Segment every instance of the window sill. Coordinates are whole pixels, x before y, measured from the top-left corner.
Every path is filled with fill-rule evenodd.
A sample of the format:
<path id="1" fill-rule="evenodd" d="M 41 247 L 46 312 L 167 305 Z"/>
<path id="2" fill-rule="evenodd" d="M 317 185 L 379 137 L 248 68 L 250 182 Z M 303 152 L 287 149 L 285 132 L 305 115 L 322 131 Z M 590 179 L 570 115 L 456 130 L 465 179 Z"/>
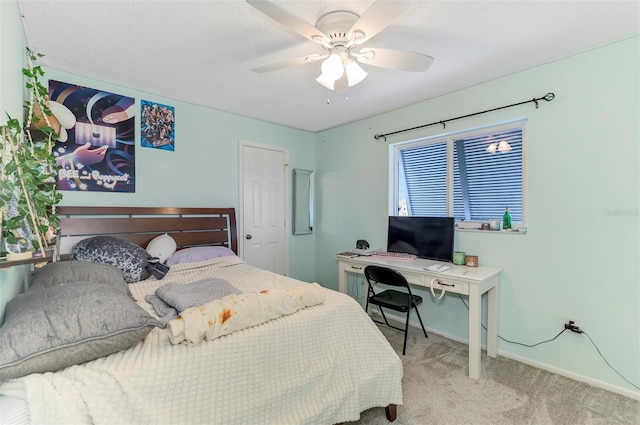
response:
<path id="1" fill-rule="evenodd" d="M 457 228 L 454 230 L 461 232 L 483 233 L 494 234 L 499 234 L 522 235 L 527 235 L 526 227 L 523 231 L 515 229 L 509 230 L 483 230 L 476 228 Z"/>

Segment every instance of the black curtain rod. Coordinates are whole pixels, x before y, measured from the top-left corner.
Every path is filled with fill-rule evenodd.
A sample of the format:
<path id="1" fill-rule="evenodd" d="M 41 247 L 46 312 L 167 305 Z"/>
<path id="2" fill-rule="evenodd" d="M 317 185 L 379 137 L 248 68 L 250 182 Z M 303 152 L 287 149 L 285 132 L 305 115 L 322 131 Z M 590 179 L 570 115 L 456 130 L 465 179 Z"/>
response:
<path id="1" fill-rule="evenodd" d="M 504 106 L 486 110 L 457 117 L 439 121 L 427 124 L 405 129 L 383 134 L 377 134 L 373 137 L 377 140 L 383 137 L 385 142 L 388 136 L 418 129 L 441 124 L 445 129 L 447 122 L 453 121 L 478 115 L 503 109 L 517 106 L 529 103 L 535 103 L 536 109 L 539 109 L 539 100 L 552 101 L 555 97 L 555 93 L 547 93 L 545 96 Z"/>

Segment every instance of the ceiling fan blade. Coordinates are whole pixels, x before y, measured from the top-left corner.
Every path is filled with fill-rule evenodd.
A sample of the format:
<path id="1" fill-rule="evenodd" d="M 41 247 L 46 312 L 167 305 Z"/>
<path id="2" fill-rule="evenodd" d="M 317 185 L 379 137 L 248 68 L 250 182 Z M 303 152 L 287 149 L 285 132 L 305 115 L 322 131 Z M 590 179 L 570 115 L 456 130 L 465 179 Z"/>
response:
<path id="1" fill-rule="evenodd" d="M 354 54 L 358 61 L 364 64 L 385 68 L 405 71 L 420 72 L 426 71 L 434 61 L 434 58 L 430 56 L 412 52 L 380 48 L 364 48 Z"/>
<path id="2" fill-rule="evenodd" d="M 302 19 L 292 14 L 270 1 L 260 0 L 246 0 L 246 2 L 267 16 L 281 24 L 287 28 L 301 35 L 306 38 L 319 44 L 328 43 L 329 38 L 315 27 Z"/>
<path id="3" fill-rule="evenodd" d="M 314 62 L 328 57 L 328 54 L 313 54 L 280 62 L 251 69 L 252 71 L 258 73 L 262 73 L 274 71 L 290 67 L 302 65 Z"/>
<path id="4" fill-rule="evenodd" d="M 374 2 L 352 26 L 348 33 L 350 38 L 354 31 L 362 32 L 364 35 L 361 37 L 356 37 L 356 44 L 361 44 L 372 38 L 405 13 L 410 9 L 415 7 L 415 2 L 379 0 Z"/>

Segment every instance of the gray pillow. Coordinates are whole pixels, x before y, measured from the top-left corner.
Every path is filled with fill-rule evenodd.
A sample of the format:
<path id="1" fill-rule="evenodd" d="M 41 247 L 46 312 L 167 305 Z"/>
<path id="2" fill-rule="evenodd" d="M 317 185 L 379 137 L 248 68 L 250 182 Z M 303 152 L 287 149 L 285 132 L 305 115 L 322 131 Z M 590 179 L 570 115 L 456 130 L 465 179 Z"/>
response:
<path id="1" fill-rule="evenodd" d="M 6 305 L 5 321 L 0 330 L 0 382 L 32 373 L 54 371 L 73 365 L 96 359 L 127 348 L 137 343 L 155 327 L 161 325 L 117 286 L 97 282 L 80 281 L 33 289 L 17 296 Z"/>
<path id="2" fill-rule="evenodd" d="M 59 262 L 50 263 L 35 271 L 31 288 L 32 290 L 37 288 L 48 287 L 60 284 L 79 281 L 98 281 L 112 284 L 123 289 L 127 293 L 129 293 L 128 283 L 124 280 L 122 271 L 118 267 L 100 263 L 81 261 L 57 261 Z"/>
<path id="3" fill-rule="evenodd" d="M 146 268 L 150 254 L 143 248 L 131 242 L 112 236 L 96 236 L 82 240 L 74 245 L 70 258 L 72 260 L 76 260 L 100 263 L 115 266 L 121 269 L 123 273 L 125 281 L 130 283 L 140 281 L 148 278 L 151 274 Z"/>

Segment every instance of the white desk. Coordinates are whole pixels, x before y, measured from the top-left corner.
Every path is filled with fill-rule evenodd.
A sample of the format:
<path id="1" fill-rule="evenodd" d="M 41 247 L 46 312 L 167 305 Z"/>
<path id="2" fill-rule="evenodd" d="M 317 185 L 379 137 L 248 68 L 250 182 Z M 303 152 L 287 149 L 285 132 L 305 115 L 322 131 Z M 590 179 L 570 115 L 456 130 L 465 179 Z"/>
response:
<path id="1" fill-rule="evenodd" d="M 346 258 L 336 257 L 339 265 L 339 292 L 347 293 L 347 273 L 364 274 L 364 269 L 367 265 L 374 264 L 393 268 L 405 276 L 410 284 L 430 288 L 432 279 L 437 278 L 445 287 L 447 292 L 467 295 L 469 299 L 469 377 L 475 380 L 479 380 L 481 365 L 481 333 L 482 329 L 481 318 L 481 298 L 484 293 L 488 293 L 487 354 L 491 357 L 497 357 L 497 316 L 498 284 L 501 268 L 484 266 L 474 267 L 459 266 L 448 264 L 452 269 L 443 273 L 429 271 L 424 269 L 437 262 L 419 259 L 411 261 L 396 260 L 381 258 L 360 256 L 353 258 Z M 440 284 L 434 284 L 434 290 L 437 297 L 441 288 Z"/>

